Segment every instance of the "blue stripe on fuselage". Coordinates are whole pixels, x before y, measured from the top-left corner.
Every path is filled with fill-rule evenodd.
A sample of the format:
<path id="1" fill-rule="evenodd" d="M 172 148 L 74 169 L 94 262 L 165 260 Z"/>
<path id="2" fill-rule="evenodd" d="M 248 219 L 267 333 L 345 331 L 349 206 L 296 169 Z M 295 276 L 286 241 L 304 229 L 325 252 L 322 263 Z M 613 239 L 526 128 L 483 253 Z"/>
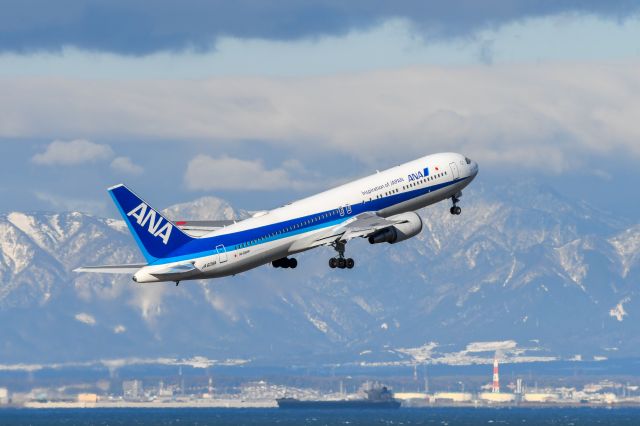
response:
<path id="1" fill-rule="evenodd" d="M 383 209 L 463 181 L 467 177 L 459 179 L 399 193 L 351 205 L 351 213 L 347 214 L 346 208 L 342 217 L 339 213 L 339 209 L 334 209 L 321 212 L 272 224 L 228 234 L 203 238 L 199 238 L 185 244 L 172 252 L 170 257 L 159 259 L 151 264 L 157 265 L 207 256 L 217 253 L 215 248 L 220 245 L 224 245 L 227 252 L 233 251 L 247 247 L 253 247 L 257 245 L 336 225 L 352 217 L 364 212 L 378 211 Z M 304 224 L 307 220 L 311 223 Z M 319 219 L 323 215 L 328 216 Z M 241 247 L 241 244 L 249 244 Z"/>

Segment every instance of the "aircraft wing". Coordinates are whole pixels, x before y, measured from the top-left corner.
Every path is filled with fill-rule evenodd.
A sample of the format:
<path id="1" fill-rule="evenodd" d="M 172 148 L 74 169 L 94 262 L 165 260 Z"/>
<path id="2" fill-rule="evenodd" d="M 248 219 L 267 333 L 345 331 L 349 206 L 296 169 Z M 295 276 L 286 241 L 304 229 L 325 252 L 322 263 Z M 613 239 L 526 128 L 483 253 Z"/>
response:
<path id="1" fill-rule="evenodd" d="M 383 218 L 371 212 L 364 212 L 352 218 L 345 222 L 327 230 L 320 235 L 317 234 L 310 237 L 295 242 L 291 248 L 294 250 L 304 250 L 310 248 L 326 245 L 331 245 L 337 241 L 341 241 L 345 242 L 358 237 L 367 237 L 382 229 L 404 222 L 403 220 L 392 220 L 387 218 Z"/>
<path id="2" fill-rule="evenodd" d="M 127 264 L 123 265 L 112 265 L 90 266 L 85 266 L 77 268 L 72 271 L 76 272 L 100 273 L 115 274 L 132 274 L 136 272 L 143 267 L 147 266 L 147 264 Z"/>
<path id="3" fill-rule="evenodd" d="M 342 225 L 344 232 L 341 236 L 340 240 L 347 241 L 357 237 L 367 237 L 380 230 L 404 222 L 403 220 L 392 220 L 385 218 L 383 218 L 373 213 L 366 212 L 355 216 L 355 220 L 349 221 Z"/>

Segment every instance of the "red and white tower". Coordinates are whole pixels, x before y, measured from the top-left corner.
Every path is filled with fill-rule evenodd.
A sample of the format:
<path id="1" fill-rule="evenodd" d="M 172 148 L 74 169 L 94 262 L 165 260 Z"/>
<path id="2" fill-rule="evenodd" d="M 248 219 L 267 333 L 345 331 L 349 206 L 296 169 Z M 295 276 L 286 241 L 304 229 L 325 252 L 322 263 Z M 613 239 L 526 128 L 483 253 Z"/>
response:
<path id="1" fill-rule="evenodd" d="M 493 371 L 493 375 L 492 392 L 495 393 L 499 393 L 500 391 L 499 376 L 499 368 L 497 356 L 497 352 L 494 356 Z"/>

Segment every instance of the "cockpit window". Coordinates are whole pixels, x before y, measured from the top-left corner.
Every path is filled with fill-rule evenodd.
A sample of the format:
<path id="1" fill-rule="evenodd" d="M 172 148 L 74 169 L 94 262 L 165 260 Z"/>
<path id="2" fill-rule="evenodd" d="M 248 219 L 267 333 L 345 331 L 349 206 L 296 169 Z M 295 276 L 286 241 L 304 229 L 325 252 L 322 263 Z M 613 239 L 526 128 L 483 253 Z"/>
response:
<path id="1" fill-rule="evenodd" d="M 466 164 L 471 164 L 471 160 L 467 157 L 465 157 Z"/>

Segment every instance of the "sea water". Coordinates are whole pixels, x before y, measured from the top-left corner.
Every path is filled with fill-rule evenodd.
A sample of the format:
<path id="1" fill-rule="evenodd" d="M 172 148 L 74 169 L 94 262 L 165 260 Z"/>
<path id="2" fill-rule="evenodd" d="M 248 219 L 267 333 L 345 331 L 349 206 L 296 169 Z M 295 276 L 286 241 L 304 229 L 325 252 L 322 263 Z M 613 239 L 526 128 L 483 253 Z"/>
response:
<path id="1" fill-rule="evenodd" d="M 439 408 L 384 410 L 289 410 L 267 409 L 202 409 L 198 408 L 166 409 L 0 409 L 0 425 L 5 426 L 31 425 L 36 426 L 63 426 L 160 425 L 182 426 L 195 425 L 278 425 L 282 426 L 305 425 L 319 426 L 324 425 L 433 425 L 450 426 L 483 425 L 493 426 L 512 425 L 526 426 L 541 425 L 565 426 L 600 425 L 640 425 L 640 408 L 583 408 Z"/>

